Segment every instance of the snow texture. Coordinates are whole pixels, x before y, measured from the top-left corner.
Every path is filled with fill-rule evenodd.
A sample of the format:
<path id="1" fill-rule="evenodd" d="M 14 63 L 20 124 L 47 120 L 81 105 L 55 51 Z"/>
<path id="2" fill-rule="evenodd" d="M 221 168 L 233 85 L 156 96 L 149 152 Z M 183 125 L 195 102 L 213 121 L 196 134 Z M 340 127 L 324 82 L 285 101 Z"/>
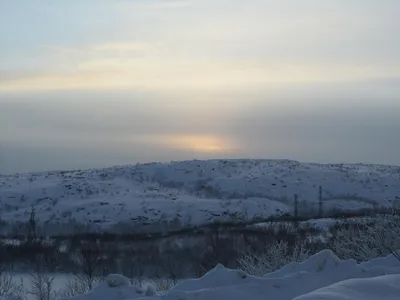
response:
<path id="1" fill-rule="evenodd" d="M 48 229 L 60 232 L 71 230 L 71 224 L 90 224 L 95 228 L 122 231 L 125 227 L 132 231 L 132 226 L 125 226 L 134 223 L 149 227 L 172 222 L 170 226 L 205 224 L 214 221 L 219 221 L 264 218 L 293 212 L 293 195 L 298 194 L 300 202 L 316 206 L 319 186 L 323 188 L 324 209 L 339 208 L 349 210 L 377 206 L 390 206 L 394 201 L 399 200 L 400 190 L 400 167 L 392 166 L 353 164 L 325 164 L 303 163 L 286 160 L 219 160 L 143 164 L 99 169 L 47 172 L 5 175 L 0 175 L 0 211 L 1 219 L 11 222 L 28 220 L 32 205 L 36 208 L 38 221 L 48 225 Z"/>
<path id="2" fill-rule="evenodd" d="M 128 286 L 110 288 L 104 283 L 85 296 L 75 297 L 74 300 L 122 300 L 126 299 L 151 300 L 218 300 L 222 299 L 239 300 L 263 300 L 267 299 L 276 300 L 357 300 L 361 299 L 372 300 L 380 299 L 387 300 L 400 299 L 400 261 L 394 261 L 392 256 L 372 260 L 362 264 L 358 264 L 352 260 L 341 260 L 331 251 L 325 250 L 300 263 L 292 263 L 275 272 L 260 277 L 250 276 L 239 270 L 226 269 L 220 264 L 199 279 L 184 280 L 168 291 L 158 294 L 147 293 L 139 288 Z"/>

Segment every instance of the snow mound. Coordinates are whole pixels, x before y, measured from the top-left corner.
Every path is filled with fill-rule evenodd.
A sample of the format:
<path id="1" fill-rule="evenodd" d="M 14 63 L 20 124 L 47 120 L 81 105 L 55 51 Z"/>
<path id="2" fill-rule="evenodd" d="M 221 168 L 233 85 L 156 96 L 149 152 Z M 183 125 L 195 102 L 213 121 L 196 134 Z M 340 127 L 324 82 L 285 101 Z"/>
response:
<path id="1" fill-rule="evenodd" d="M 207 288 L 211 288 L 225 286 L 229 286 L 237 284 L 241 284 L 250 278 L 254 280 L 256 278 L 247 274 L 241 270 L 234 270 L 226 268 L 219 264 L 213 269 L 207 273 L 202 277 L 198 279 L 190 279 L 180 282 L 170 290 L 177 290 L 188 291 L 200 289 L 207 287 Z"/>
<path id="2" fill-rule="evenodd" d="M 293 262 L 276 271 L 262 276 L 265 278 L 274 278 L 294 276 L 301 274 L 307 274 L 307 276 L 315 276 L 317 280 L 325 280 L 325 278 L 329 278 L 335 282 L 352 278 L 360 278 L 390 274 L 395 274 L 400 273 L 400 263 L 393 255 L 389 255 L 383 258 L 378 258 L 359 264 L 354 259 L 344 260 L 339 259 L 331 250 L 324 250 L 299 263 Z"/>
<path id="3" fill-rule="evenodd" d="M 377 258 L 364 262 L 359 265 L 363 267 L 364 268 L 374 268 L 383 267 L 388 269 L 392 269 L 399 270 L 400 268 L 400 263 L 398 259 L 392 254 L 387 255 L 389 256 Z"/>
<path id="4" fill-rule="evenodd" d="M 355 260 L 341 260 L 330 250 L 323 250 L 301 263 L 290 263 L 279 270 L 275 272 L 267 274 L 262 277 L 251 276 L 240 270 L 231 270 L 219 265 L 202 277 L 198 279 L 191 279 L 183 281 L 162 296 L 164 300 L 181 299 L 191 300 L 197 299 L 214 300 L 224 297 L 228 299 L 240 300 L 250 299 L 254 300 L 263 299 L 268 295 L 268 299 L 291 300 L 298 296 L 303 295 L 338 282 L 354 278 L 372 278 L 378 276 L 389 274 L 400 274 L 400 264 L 393 255 L 382 258 L 375 259 L 359 265 Z M 154 300 L 159 299 L 156 296 Z"/>
<path id="5" fill-rule="evenodd" d="M 137 292 L 145 296 L 153 296 L 157 295 L 157 293 L 156 289 L 154 285 L 150 283 L 144 283 L 144 284 L 136 289 Z"/>
<path id="6" fill-rule="evenodd" d="M 111 274 L 107 276 L 106 281 L 107 285 L 112 288 L 117 287 L 127 287 L 131 285 L 129 278 L 126 277 L 122 275 L 116 274 Z"/>
<path id="7" fill-rule="evenodd" d="M 334 284 L 320 289 L 305 295 L 297 297 L 293 300 L 361 300 L 396 300 L 400 299 L 400 275 L 387 275 L 373 278 L 363 279 L 351 279 Z"/>
<path id="8" fill-rule="evenodd" d="M 301 263 L 290 263 L 279 270 L 265 275 L 261 277 L 251 276 L 240 270 L 230 269 L 218 265 L 202 277 L 197 279 L 184 280 L 169 290 L 157 295 L 154 287 L 150 286 L 136 287 L 128 285 L 124 285 L 125 277 L 116 275 L 109 276 L 107 282 L 111 281 L 113 286 L 117 283 L 122 282 L 120 286 L 112 287 L 108 284 L 103 284 L 99 286 L 90 293 L 73 300 L 123 300 L 127 299 L 154 300 L 218 300 L 222 299 L 239 300 L 263 300 L 267 299 L 286 300 L 302 299 L 337 300 L 382 299 L 387 300 L 400 299 L 400 262 L 394 259 L 393 255 L 376 259 L 360 264 L 353 260 L 340 260 L 331 250 L 325 250 L 318 253 Z"/>
<path id="9" fill-rule="evenodd" d="M 354 260 L 341 261 L 331 250 L 322 250 L 322 251 L 312 256 L 306 260 L 302 262 L 293 262 L 289 264 L 274 272 L 265 275 L 264 277 L 269 278 L 282 276 L 286 276 L 289 274 L 303 272 L 315 273 L 319 273 L 327 270 L 331 272 L 333 268 L 334 269 L 338 267 L 343 267 L 347 269 L 350 269 L 356 266 L 356 261 Z"/>

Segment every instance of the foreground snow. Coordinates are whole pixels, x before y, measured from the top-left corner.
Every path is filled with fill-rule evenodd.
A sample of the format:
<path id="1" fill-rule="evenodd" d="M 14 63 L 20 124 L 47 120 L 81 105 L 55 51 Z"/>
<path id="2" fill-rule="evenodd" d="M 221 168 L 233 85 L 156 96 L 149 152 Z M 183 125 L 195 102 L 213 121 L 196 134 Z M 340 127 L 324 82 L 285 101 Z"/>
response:
<path id="1" fill-rule="evenodd" d="M 111 275 L 105 283 L 97 287 L 89 294 L 73 298 L 75 300 L 122 300 L 127 299 L 178 300 L 218 300 L 222 299 L 239 300 L 301 300 L 361 300 L 374 300 L 378 299 L 387 300 L 400 299 L 400 262 L 395 260 L 392 256 L 372 260 L 362 264 L 358 264 L 352 260 L 343 261 L 338 258 L 329 250 L 325 250 L 300 263 L 292 263 L 275 272 L 259 277 L 250 276 L 240 270 L 227 269 L 219 265 L 201 278 L 186 280 L 180 283 L 168 291 L 156 295 L 153 286 L 137 287 L 131 286 L 123 276 L 117 275 Z"/>
<path id="2" fill-rule="evenodd" d="M 211 160 L 177 162 L 166 164 L 157 163 L 101 169 L 5 175 L 0 175 L 0 216 L 7 221 L 27 221 L 32 206 L 36 207 L 38 220 L 49 224 L 49 228 L 60 231 L 71 229 L 69 222 L 90 223 L 101 229 L 115 228 L 119 232 L 123 231 L 122 223 L 151 224 L 161 224 L 165 227 L 165 222 L 196 225 L 216 220 L 237 220 L 241 218 L 267 217 L 293 211 L 293 195 L 298 193 L 300 201 L 316 204 L 319 186 L 323 186 L 324 209 L 341 208 L 349 210 L 369 207 L 373 204 L 384 206 L 390 205 L 399 196 L 400 167 L 356 164 L 315 164 L 284 160 Z"/>
<path id="3" fill-rule="evenodd" d="M 351 279 L 337 283 L 302 296 L 296 297 L 295 300 L 373 300 L 396 300 L 400 299 L 400 275 L 388 275 L 365 279 Z"/>

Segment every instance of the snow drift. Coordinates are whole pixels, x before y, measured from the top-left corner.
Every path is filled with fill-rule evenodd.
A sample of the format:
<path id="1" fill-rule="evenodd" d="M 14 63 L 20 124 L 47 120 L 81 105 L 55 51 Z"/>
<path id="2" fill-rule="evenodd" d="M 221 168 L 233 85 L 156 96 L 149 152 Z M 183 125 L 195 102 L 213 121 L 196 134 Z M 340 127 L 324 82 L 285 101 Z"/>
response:
<path id="1" fill-rule="evenodd" d="M 384 258 L 374 259 L 358 265 L 355 260 L 340 260 L 331 250 L 324 250 L 300 263 L 291 263 L 277 271 L 260 277 L 251 276 L 240 270 L 225 269 L 221 264 L 217 266 L 202 277 L 197 279 L 184 280 L 166 292 L 157 293 L 150 287 L 139 287 L 131 286 L 126 278 L 116 275 L 111 275 L 105 283 L 100 285 L 87 295 L 73 298 L 75 300 L 122 300 L 126 299 L 171 300 L 218 300 L 222 299 L 241 300 L 263 300 L 267 299 L 280 300 L 314 300 L 318 299 L 335 300 L 383 299 L 388 300 L 400 299 L 400 262 L 393 259 L 391 255 Z"/>
<path id="2" fill-rule="evenodd" d="M 351 279 L 337 283 L 302 296 L 297 297 L 293 300 L 372 300 L 396 300 L 400 299 L 400 275 L 387 275 L 373 278 L 363 279 Z"/>

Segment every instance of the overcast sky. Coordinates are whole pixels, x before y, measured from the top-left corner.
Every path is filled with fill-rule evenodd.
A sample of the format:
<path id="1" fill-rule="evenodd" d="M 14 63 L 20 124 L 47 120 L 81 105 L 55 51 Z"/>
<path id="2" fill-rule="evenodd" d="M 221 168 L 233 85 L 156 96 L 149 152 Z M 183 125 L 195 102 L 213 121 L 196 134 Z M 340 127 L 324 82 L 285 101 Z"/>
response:
<path id="1" fill-rule="evenodd" d="M 400 1 L 396 0 L 248 0 L 68 0 L 18 1 L 0 0 L 0 173 L 42 170 L 99 167 L 140 162 L 214 158 L 281 158 L 318 162 L 362 162 L 400 165 Z"/>

